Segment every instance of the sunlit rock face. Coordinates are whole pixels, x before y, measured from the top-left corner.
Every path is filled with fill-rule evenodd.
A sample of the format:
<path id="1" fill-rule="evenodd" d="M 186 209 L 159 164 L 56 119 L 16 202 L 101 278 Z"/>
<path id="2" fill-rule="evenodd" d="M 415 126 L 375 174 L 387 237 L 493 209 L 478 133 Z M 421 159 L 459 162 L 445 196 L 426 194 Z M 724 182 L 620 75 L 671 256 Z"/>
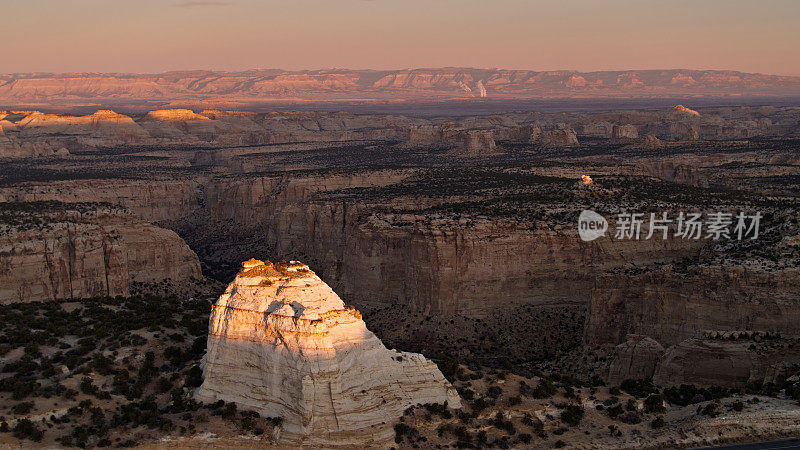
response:
<path id="1" fill-rule="evenodd" d="M 213 308 L 209 326 L 208 349 L 205 360 L 204 382 L 195 395 L 200 401 L 211 402 L 218 400 L 232 401 L 244 408 L 256 410 L 264 416 L 284 418 L 280 438 L 285 443 L 309 445 L 371 445 L 385 443 L 393 437 L 392 424 L 409 406 L 420 403 L 447 403 L 452 407 L 460 407 L 459 396 L 434 364 L 418 354 L 388 350 L 374 334 L 367 329 L 358 311 L 344 303 L 332 289 L 302 263 L 278 264 L 251 260 L 244 263 L 242 269 Z"/>
<path id="2" fill-rule="evenodd" d="M 681 114 L 689 116 L 699 117 L 700 115 L 701 114 L 694 110 L 679 104 L 673 107 L 673 111 L 677 114 Z"/>

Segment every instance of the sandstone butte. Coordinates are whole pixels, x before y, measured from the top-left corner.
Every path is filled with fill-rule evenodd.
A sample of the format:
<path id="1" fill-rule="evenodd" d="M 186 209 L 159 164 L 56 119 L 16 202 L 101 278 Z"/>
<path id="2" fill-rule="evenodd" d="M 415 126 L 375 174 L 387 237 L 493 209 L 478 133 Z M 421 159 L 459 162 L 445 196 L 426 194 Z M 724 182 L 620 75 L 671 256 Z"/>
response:
<path id="1" fill-rule="evenodd" d="M 219 400 L 236 403 L 240 408 L 255 410 L 263 416 L 284 418 L 279 435 L 280 442 L 295 445 L 329 446 L 340 445 L 379 445 L 389 442 L 393 436 L 393 424 L 410 405 L 447 402 L 450 407 L 460 407 L 460 398 L 435 365 L 419 354 L 388 350 L 366 326 L 357 310 L 345 304 L 332 289 L 305 265 L 297 262 L 274 264 L 251 259 L 243 264 L 242 269 L 212 309 L 209 326 L 208 349 L 204 361 L 204 382 L 194 395 L 199 401 L 212 402 Z"/>

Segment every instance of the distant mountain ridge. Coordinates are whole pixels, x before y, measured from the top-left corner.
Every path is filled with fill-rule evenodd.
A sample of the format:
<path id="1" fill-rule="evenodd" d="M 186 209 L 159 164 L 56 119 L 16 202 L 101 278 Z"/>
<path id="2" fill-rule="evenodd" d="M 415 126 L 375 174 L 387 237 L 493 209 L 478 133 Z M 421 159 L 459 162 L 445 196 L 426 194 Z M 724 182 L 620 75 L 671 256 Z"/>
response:
<path id="1" fill-rule="evenodd" d="M 87 104 L 103 105 L 118 102 L 180 102 L 200 107 L 232 105 L 274 101 L 406 101 L 464 99 L 485 97 L 499 99 L 564 98 L 627 98 L 771 96 L 800 96 L 800 77 L 769 75 L 717 70 L 640 70 L 587 72 L 510 70 L 461 68 L 438 68 L 432 69 L 380 70 L 355 70 L 341 69 L 306 71 L 288 71 L 275 69 L 235 72 L 195 71 L 181 71 L 156 74 L 125 74 L 79 73 L 49 74 L 40 73 L 0 75 L 0 110 L 29 105 Z"/>

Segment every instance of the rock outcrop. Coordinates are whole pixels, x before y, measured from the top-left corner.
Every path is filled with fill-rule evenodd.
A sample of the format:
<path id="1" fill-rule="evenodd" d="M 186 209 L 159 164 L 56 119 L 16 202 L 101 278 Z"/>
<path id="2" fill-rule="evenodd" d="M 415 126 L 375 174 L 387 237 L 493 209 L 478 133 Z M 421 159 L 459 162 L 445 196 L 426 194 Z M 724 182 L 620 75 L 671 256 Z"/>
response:
<path id="1" fill-rule="evenodd" d="M 490 153 L 497 147 L 491 130 L 467 129 L 459 124 L 451 123 L 440 125 L 426 125 L 409 128 L 407 139 L 404 146 L 409 147 L 419 147 L 450 148 L 452 152 L 464 156 L 481 156 Z"/>
<path id="2" fill-rule="evenodd" d="M 509 139 L 516 142 L 523 143 L 535 143 L 540 139 L 542 132 L 541 127 L 534 125 L 528 125 L 524 126 L 520 126 L 510 129 L 509 133 Z"/>
<path id="3" fill-rule="evenodd" d="M 0 225 L 0 303 L 42 301 L 111 296 L 128 296 L 133 282 L 158 283 L 167 280 L 180 283 L 202 278 L 199 262 L 196 254 L 172 231 L 156 227 L 120 210 L 89 207 L 85 204 L 67 205 L 56 205 L 49 203 L 15 204 L 0 206 L 3 221 Z"/>
<path id="4" fill-rule="evenodd" d="M 559 124 L 553 128 L 543 131 L 539 138 L 533 142 L 546 147 L 574 147 L 579 145 L 579 143 L 576 132 L 568 124 Z"/>
<path id="5" fill-rule="evenodd" d="M 688 273 L 678 273 L 668 268 L 651 271 L 638 275 L 611 274 L 599 277 L 591 295 L 589 317 L 586 327 L 585 342 L 590 345 L 609 343 L 617 344 L 623 342 L 626 335 L 631 333 L 648 335 L 665 346 L 677 344 L 685 340 L 698 337 L 707 329 L 725 330 L 778 331 L 792 336 L 800 333 L 797 325 L 800 321 L 800 276 L 796 268 L 768 271 L 738 266 L 711 266 L 698 268 Z"/>
<path id="6" fill-rule="evenodd" d="M 679 140 L 690 141 L 699 139 L 699 133 L 697 125 L 678 122 L 674 122 L 669 124 L 669 136 L 674 139 Z"/>
<path id="7" fill-rule="evenodd" d="M 676 114 L 680 114 L 690 116 L 699 117 L 700 113 L 694 110 L 679 104 L 679 105 L 674 105 L 673 110 Z"/>
<path id="8" fill-rule="evenodd" d="M 614 125 L 612 129 L 612 139 L 617 140 L 631 140 L 639 138 L 638 129 L 635 125 L 628 124 L 626 125 Z"/>
<path id="9" fill-rule="evenodd" d="M 651 134 L 646 134 L 646 135 L 637 140 L 634 145 L 638 148 L 649 149 L 660 149 L 664 147 L 664 142 L 659 139 L 655 135 Z"/>
<path id="10" fill-rule="evenodd" d="M 126 146 L 144 146 L 207 147 L 257 145 L 293 142 L 309 142 L 375 139 L 399 140 L 410 125 L 422 121 L 398 116 L 316 112 L 287 112 L 263 114 L 209 110 L 196 113 L 187 109 L 152 110 L 142 117 L 122 115 L 110 110 L 100 110 L 90 115 L 46 114 L 36 111 L 0 112 L 0 158 L 23 158 L 52 155 L 62 155 L 100 148 Z"/>
<path id="11" fill-rule="evenodd" d="M 606 121 L 596 122 L 585 124 L 581 127 L 581 135 L 586 137 L 609 138 L 611 137 L 614 125 Z"/>
<path id="12" fill-rule="evenodd" d="M 673 386 L 683 384 L 693 384 L 701 386 L 724 386 L 741 388 L 750 383 L 774 383 L 782 381 L 793 373 L 792 368 L 800 364 L 800 342 L 797 338 L 787 339 L 774 338 L 765 340 L 760 338 L 730 339 L 712 339 L 694 338 L 683 341 L 667 350 L 657 368 L 653 379 L 654 383 L 663 386 Z"/>
<path id="13" fill-rule="evenodd" d="M 616 347 L 609 368 L 607 382 L 613 385 L 618 385 L 626 379 L 648 379 L 654 375 L 656 367 L 664 353 L 664 347 L 648 336 L 631 334 L 626 337 L 626 341 Z"/>
<path id="14" fill-rule="evenodd" d="M 209 326 L 208 349 L 204 362 L 204 382 L 194 395 L 199 401 L 212 402 L 220 399 L 235 402 L 243 408 L 256 410 L 263 415 L 283 418 L 281 441 L 295 445 L 375 445 L 385 443 L 393 436 L 392 423 L 410 406 L 421 403 L 446 403 L 452 407 L 460 407 L 460 398 L 435 365 L 421 355 L 389 350 L 366 327 L 358 311 L 347 305 L 318 277 L 305 265 L 296 262 L 279 264 L 251 260 L 244 263 L 242 269 L 213 308 Z"/>

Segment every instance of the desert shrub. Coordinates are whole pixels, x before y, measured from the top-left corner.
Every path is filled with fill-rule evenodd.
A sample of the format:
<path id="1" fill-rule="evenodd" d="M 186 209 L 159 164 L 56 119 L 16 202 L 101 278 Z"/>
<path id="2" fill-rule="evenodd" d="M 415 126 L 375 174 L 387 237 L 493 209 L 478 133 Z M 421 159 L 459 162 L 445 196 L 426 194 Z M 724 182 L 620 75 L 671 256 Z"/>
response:
<path id="1" fill-rule="evenodd" d="M 650 380 L 639 379 L 641 380 L 626 379 L 621 383 L 620 388 L 623 391 L 638 398 L 641 398 L 653 393 L 658 393 L 658 389 L 654 386 Z"/>
<path id="2" fill-rule="evenodd" d="M 459 360 L 451 358 L 441 361 L 437 362 L 438 367 L 447 380 L 454 383 L 456 377 L 460 371 Z"/>
<path id="3" fill-rule="evenodd" d="M 471 406 L 474 411 L 478 412 L 484 409 L 488 406 L 486 402 L 483 398 L 479 398 L 474 400 L 471 404 Z"/>
<path id="4" fill-rule="evenodd" d="M 38 442 L 42 440 L 44 433 L 29 419 L 25 418 L 18 421 L 13 428 L 13 436 L 19 439 L 29 439 L 33 441 Z"/>
<path id="5" fill-rule="evenodd" d="M 647 413 L 660 413 L 665 411 L 666 409 L 663 404 L 664 400 L 663 395 L 657 394 L 652 394 L 647 397 L 643 403 L 644 411 Z"/>
<path id="6" fill-rule="evenodd" d="M 638 411 L 626 411 L 620 419 L 623 422 L 629 424 L 637 424 L 641 422 L 641 417 Z"/>
<path id="7" fill-rule="evenodd" d="M 590 380 L 590 386 L 595 387 L 605 386 L 605 382 L 597 375 L 592 375 L 591 379 Z"/>
<path id="8" fill-rule="evenodd" d="M 659 416 L 657 417 L 651 421 L 650 426 L 655 429 L 657 429 L 661 428 L 665 426 L 665 421 L 663 417 Z"/>
<path id="9" fill-rule="evenodd" d="M 16 415 L 20 415 L 27 414 L 31 411 L 34 405 L 33 402 L 24 402 L 16 405 L 11 408 L 11 413 Z"/>
<path id="10" fill-rule="evenodd" d="M 158 380 L 157 384 L 157 388 L 159 393 L 165 393 L 171 390 L 172 388 L 172 382 L 168 379 L 164 377 L 160 377 Z"/>
<path id="11" fill-rule="evenodd" d="M 475 392 L 468 388 L 459 388 L 458 391 L 460 396 L 466 400 L 470 400 L 474 399 Z"/>
<path id="12" fill-rule="evenodd" d="M 198 387 L 202 384 L 203 380 L 202 375 L 202 369 L 196 365 L 191 367 L 187 373 L 187 377 L 185 383 L 186 386 L 192 388 Z"/>
<path id="13" fill-rule="evenodd" d="M 619 398 L 615 396 L 611 396 L 613 397 L 610 397 L 604 401 L 603 400 L 603 405 L 608 407 L 618 403 L 619 402 Z"/>
<path id="14" fill-rule="evenodd" d="M 491 397 L 492 398 L 496 399 L 502 394 L 502 390 L 499 386 L 493 385 L 487 390 L 487 395 Z"/>
<path id="15" fill-rule="evenodd" d="M 575 404 L 570 404 L 562 411 L 561 416 L 561 421 L 570 425 L 577 426 L 581 421 L 584 415 L 584 410 L 582 406 Z"/>
<path id="16" fill-rule="evenodd" d="M 89 377 L 82 377 L 80 384 L 80 389 L 82 393 L 89 394 L 96 394 L 98 391 L 97 387 L 93 384 L 93 380 Z"/>
<path id="17" fill-rule="evenodd" d="M 513 423 L 509 420 L 505 420 L 503 416 L 502 412 L 498 411 L 495 416 L 490 422 L 491 425 L 496 427 L 496 428 L 505 430 L 512 434 L 514 433 L 514 428 Z"/>
<path id="18" fill-rule="evenodd" d="M 113 361 L 109 357 L 104 356 L 100 353 L 95 353 L 92 359 L 92 365 L 95 370 L 102 375 L 109 375 L 112 370 Z"/>
<path id="19" fill-rule="evenodd" d="M 699 408 L 702 415 L 708 415 L 706 416 L 716 417 L 719 413 L 717 404 L 713 402 L 706 404 L 705 407 Z"/>
<path id="20" fill-rule="evenodd" d="M 620 415 L 624 412 L 624 410 L 621 404 L 617 404 L 607 409 L 607 414 L 612 418 L 618 417 Z"/>
<path id="21" fill-rule="evenodd" d="M 229 419 L 235 417 L 237 412 L 237 407 L 235 403 L 231 402 L 232 403 L 227 403 L 222 410 L 221 415 L 224 418 Z"/>
<path id="22" fill-rule="evenodd" d="M 664 397 L 669 403 L 682 406 L 685 406 L 709 400 L 723 398 L 730 395 L 730 390 L 718 387 L 704 388 L 699 388 L 693 385 L 684 385 L 677 388 L 673 387 L 664 390 Z"/>
<path id="23" fill-rule="evenodd" d="M 538 399 L 548 398 L 554 395 L 557 391 L 556 387 L 551 381 L 546 379 L 542 379 L 539 383 L 533 390 L 531 393 L 531 396 Z"/>

